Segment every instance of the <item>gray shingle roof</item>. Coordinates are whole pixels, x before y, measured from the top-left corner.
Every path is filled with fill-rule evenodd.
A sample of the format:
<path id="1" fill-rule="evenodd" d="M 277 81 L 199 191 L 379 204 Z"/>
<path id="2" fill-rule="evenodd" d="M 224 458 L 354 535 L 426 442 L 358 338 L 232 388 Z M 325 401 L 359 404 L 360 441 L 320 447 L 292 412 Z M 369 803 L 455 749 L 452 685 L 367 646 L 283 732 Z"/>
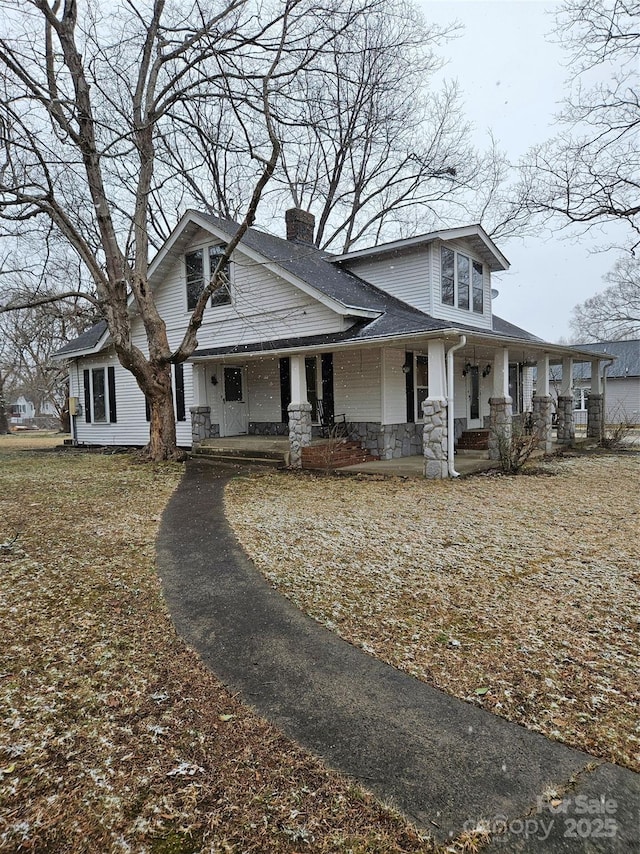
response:
<path id="1" fill-rule="evenodd" d="M 607 369 L 607 376 L 611 378 L 640 377 L 640 340 L 598 342 L 576 345 L 577 348 L 583 351 L 589 351 L 608 354 L 617 358 Z M 574 377 L 582 379 L 591 379 L 591 366 L 589 362 L 577 364 L 574 368 Z"/>
<path id="2" fill-rule="evenodd" d="M 358 343 L 370 339 L 378 339 L 401 335 L 426 333 L 454 328 L 465 332 L 486 334 L 488 330 L 471 325 L 452 323 L 434 318 L 367 282 L 343 267 L 331 262 L 335 256 L 311 245 L 290 241 L 250 227 L 240 243 L 347 308 L 359 309 L 380 313 L 375 319 L 356 323 L 345 332 L 309 338 L 283 339 L 239 345 L 235 347 L 202 349 L 195 352 L 197 356 L 279 349 L 344 342 Z M 102 321 L 59 351 L 57 355 L 64 356 L 95 347 L 106 330 L 106 323 Z M 541 340 L 530 333 L 494 316 L 493 321 L 493 332 L 502 337 L 534 342 Z M 196 213 L 224 233 L 232 236 L 239 227 L 237 222 L 208 214 Z"/>
<path id="3" fill-rule="evenodd" d="M 73 356 L 74 353 L 91 349 L 97 346 L 107 329 L 107 323 L 103 319 L 93 326 L 57 351 L 55 355 L 58 357 L 63 356 Z"/>

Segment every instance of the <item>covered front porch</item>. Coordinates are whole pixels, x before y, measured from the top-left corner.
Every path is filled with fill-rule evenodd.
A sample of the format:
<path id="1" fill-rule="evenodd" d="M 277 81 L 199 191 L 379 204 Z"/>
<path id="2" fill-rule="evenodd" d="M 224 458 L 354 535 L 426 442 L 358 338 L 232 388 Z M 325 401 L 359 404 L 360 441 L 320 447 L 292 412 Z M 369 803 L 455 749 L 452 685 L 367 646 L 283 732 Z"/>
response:
<path id="1" fill-rule="evenodd" d="M 601 435 L 603 406 L 602 358 L 535 340 L 496 340 L 496 335 L 457 334 L 407 336 L 401 341 L 367 342 L 357 346 L 309 347 L 296 351 L 290 346 L 281 353 L 223 354 L 221 358 L 203 360 L 193 365 L 194 404 L 191 408 L 193 447 L 200 448 L 216 440 L 237 439 L 277 441 L 279 448 L 287 448 L 286 464 L 300 468 L 321 439 L 351 443 L 371 458 L 354 462 L 370 467 L 379 462 L 404 461 L 413 469 L 419 463 L 423 475 L 433 478 L 456 476 L 475 464 L 499 463 L 501 443 L 508 442 L 515 431 L 526 430 L 535 436 L 541 452 L 551 452 L 553 443 L 569 445 L 575 440 L 573 381 L 574 361 L 590 361 L 593 380 L 589 403 L 587 434 L 592 438 Z M 487 447 L 464 452 L 465 438 L 472 430 L 484 430 Z M 562 379 L 552 385 L 552 366 L 562 365 Z"/>

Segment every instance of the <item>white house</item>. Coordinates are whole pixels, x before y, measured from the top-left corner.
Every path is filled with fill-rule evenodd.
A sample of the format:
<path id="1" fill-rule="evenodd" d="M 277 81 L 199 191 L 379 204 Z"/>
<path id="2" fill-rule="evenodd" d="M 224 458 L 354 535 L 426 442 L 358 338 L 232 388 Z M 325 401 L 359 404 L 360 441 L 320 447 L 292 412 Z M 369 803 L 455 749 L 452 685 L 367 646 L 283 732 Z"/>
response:
<path id="1" fill-rule="evenodd" d="M 591 430 L 596 435 L 601 421 L 600 354 L 550 344 L 494 315 L 492 303 L 492 273 L 508 269 L 508 261 L 478 224 L 438 231 L 334 256 L 313 246 L 313 216 L 300 210 L 287 211 L 287 240 L 250 228 L 234 253 L 228 271 L 229 290 L 218 293 L 206 311 L 193 357 L 174 368 L 175 400 L 178 442 L 187 449 L 212 438 L 240 435 L 290 435 L 292 465 L 301 464 L 301 451 L 321 425 L 339 417 L 352 437 L 382 459 L 423 454 L 427 477 L 455 475 L 454 450 L 471 430 L 484 430 L 492 456 L 498 453 L 494 430 L 508 431 L 514 418 L 531 409 L 542 447 L 551 447 L 551 401 L 547 378 L 531 400 L 531 367 L 538 366 L 538 375 L 548 378 L 550 364 L 563 363 L 567 380 L 561 391 L 560 442 L 573 439 L 573 361 L 588 361 L 592 367 Z M 80 405 L 74 420 L 74 438 L 78 443 L 144 445 L 149 433 L 145 400 L 133 377 L 119 365 L 103 322 L 63 348 L 58 357 L 70 360 L 70 394 Z M 193 302 L 237 223 L 189 210 L 152 262 L 149 277 L 173 347 L 179 345 Z M 133 316 L 134 343 L 147 349 L 141 321 Z"/>

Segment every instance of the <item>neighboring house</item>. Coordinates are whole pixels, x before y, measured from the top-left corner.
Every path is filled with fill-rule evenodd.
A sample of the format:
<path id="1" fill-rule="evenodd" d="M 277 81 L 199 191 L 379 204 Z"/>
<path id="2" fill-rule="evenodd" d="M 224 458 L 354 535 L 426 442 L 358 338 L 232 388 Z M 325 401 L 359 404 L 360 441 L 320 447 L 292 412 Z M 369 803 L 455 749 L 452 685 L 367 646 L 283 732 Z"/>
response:
<path id="1" fill-rule="evenodd" d="M 640 340 L 598 342 L 579 345 L 581 350 L 608 354 L 615 359 L 606 369 L 606 398 L 605 419 L 607 423 L 616 423 L 627 422 L 640 426 Z M 577 423 L 586 423 L 589 394 L 591 389 L 591 363 L 587 362 L 574 365 L 574 397 L 575 401 L 574 418 Z"/>
<path id="2" fill-rule="evenodd" d="M 52 419 L 57 419 L 57 413 L 55 407 L 49 402 L 44 402 L 37 413 L 35 403 L 24 395 L 20 395 L 16 400 L 9 405 L 9 421 L 11 425 L 18 426 L 48 426 Z"/>
<path id="3" fill-rule="evenodd" d="M 531 367 L 537 364 L 541 376 L 548 377 L 550 363 L 590 359 L 598 369 L 598 355 L 547 343 L 493 314 L 491 274 L 508 269 L 508 261 L 479 225 L 452 228 L 335 256 L 313 247 L 313 217 L 304 211 L 287 211 L 287 240 L 251 228 L 237 247 L 227 271 L 229 286 L 211 301 L 198 334 L 199 348 L 185 364 L 173 367 L 178 442 L 186 448 L 210 438 L 240 435 L 290 435 L 292 464 L 300 465 L 300 450 L 322 424 L 340 416 L 352 437 L 383 459 L 424 453 L 426 475 L 436 477 L 454 474 L 454 446 L 465 431 L 511 424 L 512 416 L 532 408 L 543 446 L 549 447 L 551 416 L 549 388 L 544 383 L 531 402 Z M 142 445 L 149 439 L 148 409 L 133 376 L 120 366 L 102 322 L 63 348 L 57 356 L 71 361 L 70 393 L 80 407 L 73 420 L 74 438 L 78 443 Z M 237 223 L 189 210 L 150 265 L 149 279 L 172 346 L 177 347 L 195 301 L 220 252 L 237 228 Z M 134 343 L 146 351 L 145 337 L 139 317 L 133 316 Z M 562 425 L 561 438 L 571 440 L 571 404 Z M 570 382 L 564 390 L 564 400 L 573 397 Z"/>
<path id="4" fill-rule="evenodd" d="M 32 401 L 28 400 L 24 395 L 20 395 L 16 400 L 9 405 L 9 414 L 10 424 L 24 426 L 33 424 L 35 416 L 35 407 Z"/>

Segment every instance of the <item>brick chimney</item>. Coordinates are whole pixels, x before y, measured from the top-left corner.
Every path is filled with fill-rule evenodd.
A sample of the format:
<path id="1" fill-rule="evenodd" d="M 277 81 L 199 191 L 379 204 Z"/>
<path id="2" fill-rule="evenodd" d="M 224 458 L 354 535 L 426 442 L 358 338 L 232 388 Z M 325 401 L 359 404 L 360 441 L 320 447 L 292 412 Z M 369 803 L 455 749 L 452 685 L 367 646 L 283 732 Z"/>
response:
<path id="1" fill-rule="evenodd" d="M 295 208 L 285 211 L 286 231 L 287 240 L 299 243 L 314 245 L 315 218 L 313 214 L 298 208 Z"/>

